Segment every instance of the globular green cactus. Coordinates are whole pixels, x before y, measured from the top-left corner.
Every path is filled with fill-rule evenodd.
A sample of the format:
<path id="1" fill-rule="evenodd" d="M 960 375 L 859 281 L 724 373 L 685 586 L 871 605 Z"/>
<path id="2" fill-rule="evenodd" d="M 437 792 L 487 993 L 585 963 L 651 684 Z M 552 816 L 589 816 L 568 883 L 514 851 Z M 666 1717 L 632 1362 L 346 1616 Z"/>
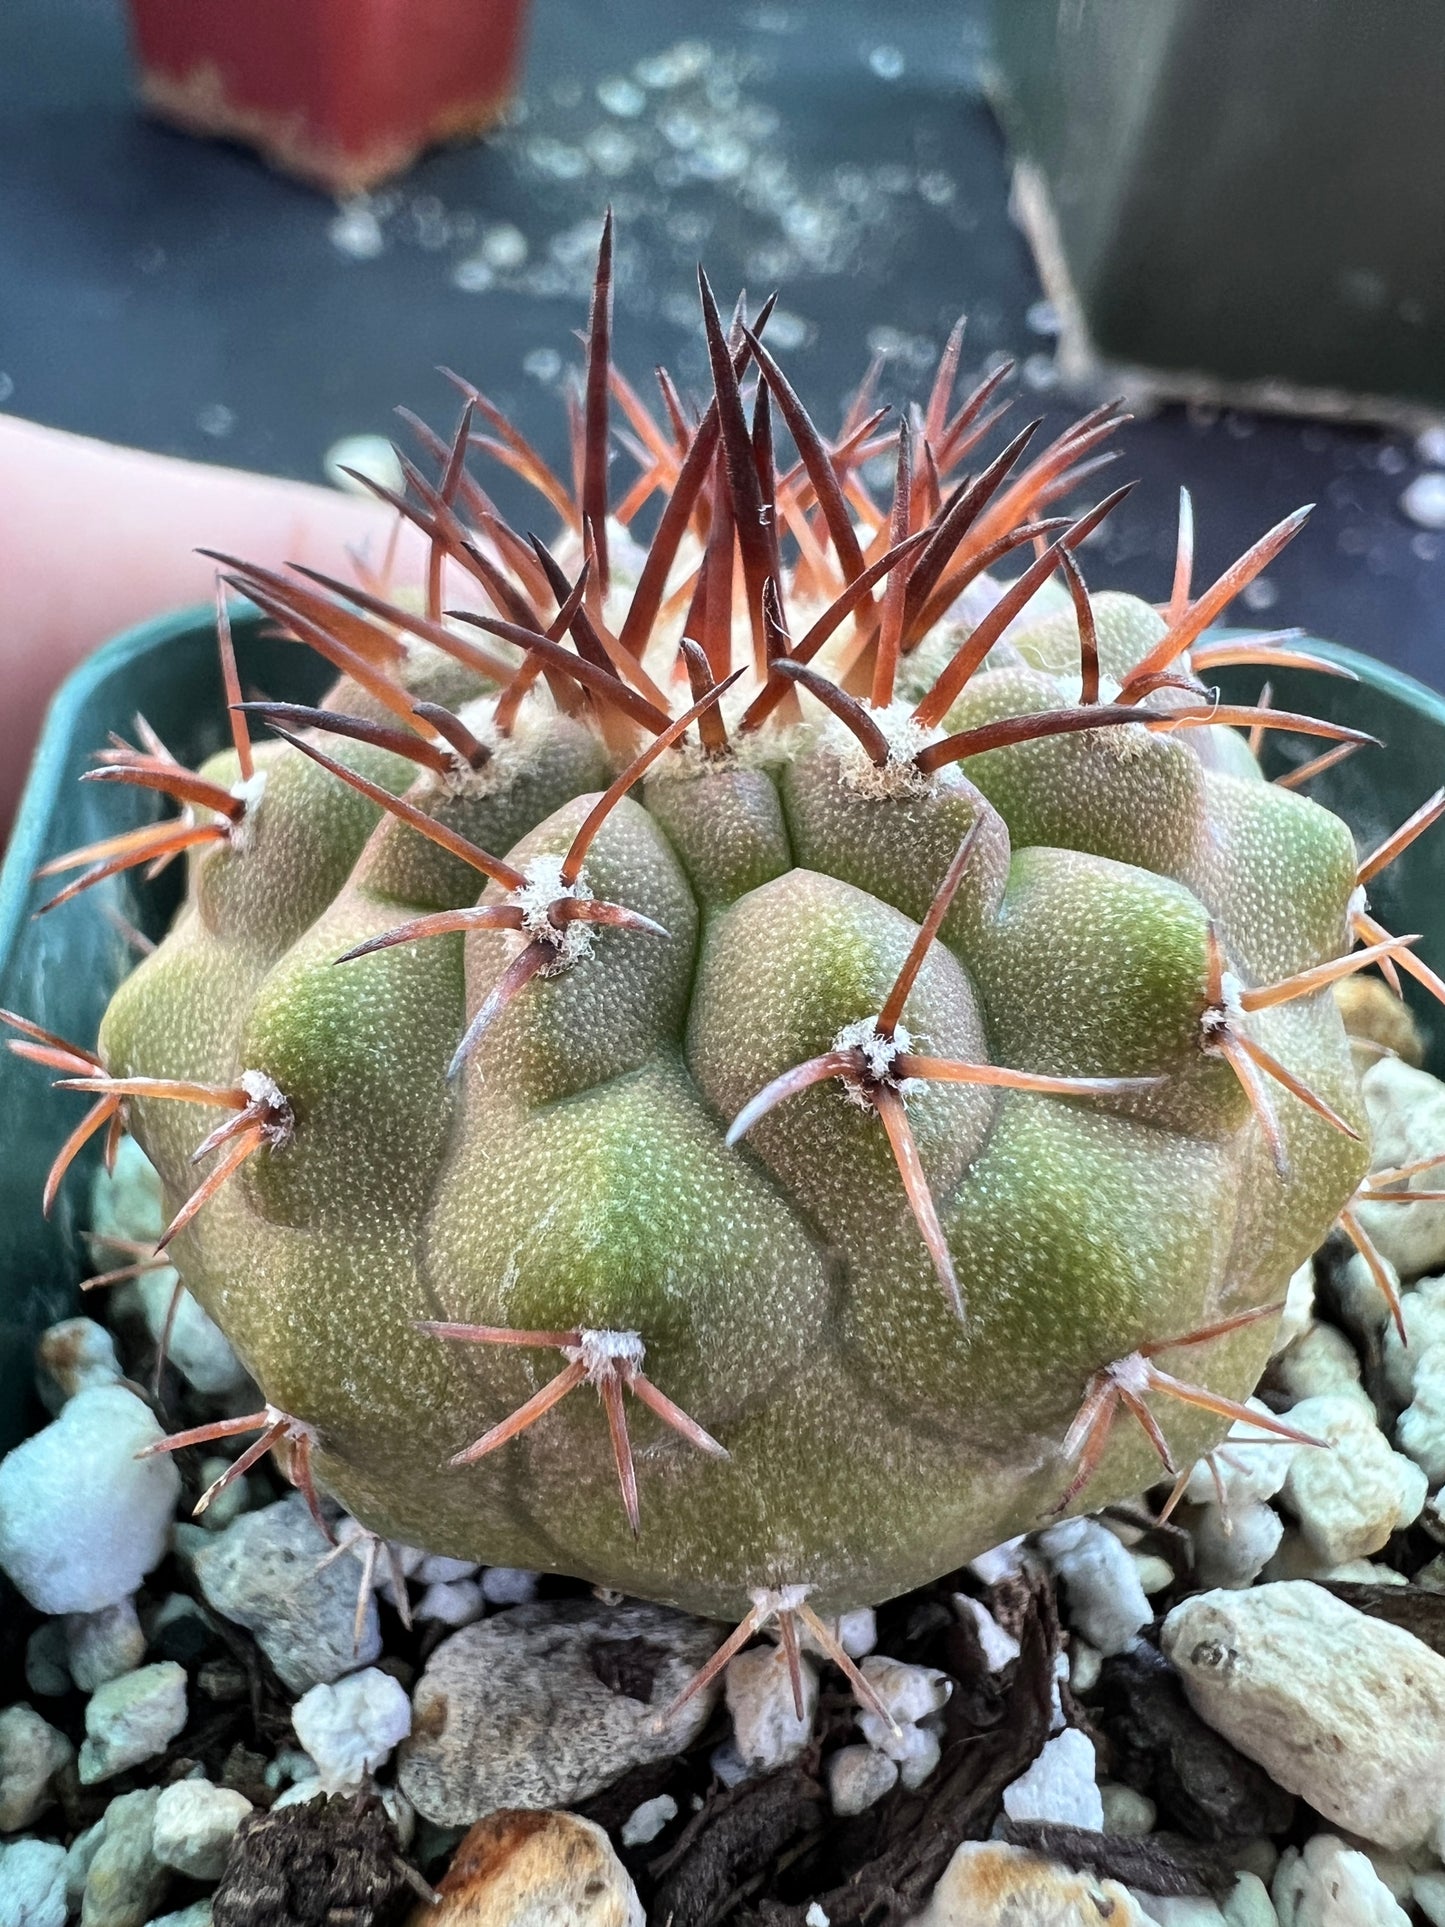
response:
<path id="1" fill-rule="evenodd" d="M 826 1614 L 898 1593 L 1065 1509 L 1134 1493 L 1216 1444 L 1261 1372 L 1283 1286 L 1361 1184 L 1363 1111 L 1331 984 L 1363 963 L 1415 960 L 1367 919 L 1350 832 L 1295 788 L 1265 781 L 1242 729 L 1276 727 L 1350 743 L 1357 733 L 1276 711 L 1221 708 L 1206 682 L 1213 665 L 1276 657 L 1279 643 L 1201 641 L 1208 623 L 1299 526 L 1286 520 L 1206 593 L 1190 594 L 1187 539 L 1168 606 L 1086 591 L 1075 551 L 1118 496 L 1076 520 L 1045 513 L 1091 469 L 1117 415 L 1100 410 L 1025 464 L 1026 432 L 971 477 L 958 472 L 991 421 L 992 376 L 954 411 L 955 336 L 925 409 L 891 436 L 861 398 L 831 445 L 816 432 L 759 334 L 703 305 L 715 394 L 693 415 L 665 379 L 662 427 L 610 365 L 609 235 L 593 307 L 575 497 L 475 390 L 434 484 L 413 468 L 398 507 L 431 541 L 426 600 L 229 564 L 229 580 L 342 672 L 324 710 L 238 703 L 235 747 L 193 776 L 151 746 L 107 751 L 96 776 L 160 788 L 185 815 L 52 864 L 94 877 L 188 847 L 189 890 L 171 933 L 117 990 L 94 1058 L 33 1033 L 18 1043 L 95 1095 L 85 1129 L 131 1127 L 163 1176 L 176 1264 L 262 1385 L 268 1409 L 243 1422 L 379 1534 L 468 1558 L 566 1572 L 712 1615 Z M 506 527 L 465 467 L 479 438 L 566 512 L 556 554 Z M 642 476 L 609 515 L 609 394 L 627 414 Z M 897 442 L 892 508 L 874 505 L 861 470 Z M 663 510 L 645 553 L 623 526 L 660 490 Z M 1007 589 L 984 572 L 1032 540 L 1037 555 Z M 443 573 L 472 590 L 471 612 L 446 619 Z M 774 409 L 797 446 L 792 468 L 774 455 Z"/>

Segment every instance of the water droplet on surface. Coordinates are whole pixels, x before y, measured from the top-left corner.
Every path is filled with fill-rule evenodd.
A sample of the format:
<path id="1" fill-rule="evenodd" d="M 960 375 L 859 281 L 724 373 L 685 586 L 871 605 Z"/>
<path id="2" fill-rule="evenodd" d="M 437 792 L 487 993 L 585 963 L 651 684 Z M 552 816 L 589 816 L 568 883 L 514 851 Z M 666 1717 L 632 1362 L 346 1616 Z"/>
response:
<path id="1" fill-rule="evenodd" d="M 1432 466 L 1445 467 L 1445 423 L 1431 425 L 1421 432 L 1415 443 L 1415 451 L 1420 462 Z"/>
<path id="2" fill-rule="evenodd" d="M 881 44 L 872 48 L 867 55 L 867 64 L 874 75 L 881 79 L 892 81 L 901 78 L 907 68 L 903 53 L 895 45 Z"/>
<path id="3" fill-rule="evenodd" d="M 1432 530 L 1445 530 L 1445 472 L 1427 471 L 1417 477 L 1405 488 L 1399 499 L 1399 506 L 1406 517 L 1421 527 Z"/>
<path id="4" fill-rule="evenodd" d="M 1042 392 L 1052 389 L 1058 385 L 1059 373 L 1056 363 L 1050 355 L 1042 353 L 1028 355 L 1022 365 L 1021 373 L 1024 384 L 1033 391 Z"/>
<path id="5" fill-rule="evenodd" d="M 1060 317 L 1054 303 L 1047 299 L 1039 299 L 1030 305 L 1026 314 L 1026 324 L 1031 331 L 1037 334 L 1050 337 L 1057 336 L 1061 330 Z"/>
<path id="6" fill-rule="evenodd" d="M 1387 475 L 1394 475 L 1403 473 L 1409 465 L 1409 459 L 1403 450 L 1392 444 L 1385 444 L 1379 449 L 1376 459 L 1376 465 L 1380 472 Z"/>
<path id="7" fill-rule="evenodd" d="M 1261 576 L 1248 583 L 1242 592 L 1242 600 L 1251 611 L 1262 612 L 1272 607 L 1278 599 L 1279 592 L 1275 583 L 1266 576 Z"/>
<path id="8" fill-rule="evenodd" d="M 562 369 L 562 357 L 558 351 L 548 346 L 531 350 L 525 357 L 522 364 L 524 372 L 543 383 L 551 383 L 557 379 Z"/>
<path id="9" fill-rule="evenodd" d="M 1419 533 L 1411 537 L 1410 544 L 1411 553 L 1418 559 L 1425 562 L 1431 562 L 1439 558 L 1441 544 L 1434 535 Z"/>

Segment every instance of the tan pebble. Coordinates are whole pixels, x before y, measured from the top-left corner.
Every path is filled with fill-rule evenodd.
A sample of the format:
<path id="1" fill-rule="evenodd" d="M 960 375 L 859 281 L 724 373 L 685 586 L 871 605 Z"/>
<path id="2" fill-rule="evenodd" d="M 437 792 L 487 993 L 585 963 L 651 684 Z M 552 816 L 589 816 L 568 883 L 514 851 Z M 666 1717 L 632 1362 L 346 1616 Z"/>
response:
<path id="1" fill-rule="evenodd" d="M 571 1927 L 645 1927 L 645 1915 L 635 1889 L 602 1828 L 565 1811 L 503 1809 L 481 1818 L 463 1838 L 438 1889 L 440 1904 L 417 1903 L 406 1927 L 551 1927 L 563 1920 Z"/>
<path id="2" fill-rule="evenodd" d="M 1410 1010 L 1381 979 L 1358 974 L 1338 982 L 1333 989 L 1347 1033 L 1352 1039 L 1380 1046 L 1418 1068 L 1424 1061 L 1424 1041 Z"/>
<path id="3" fill-rule="evenodd" d="M 1128 1890 L 1114 1881 L 1074 1871 L 1011 1845 L 966 1841 L 954 1853 L 923 1912 L 915 1917 L 912 1927 L 1044 1927 L 1145 1927 L 1149 1920 Z"/>

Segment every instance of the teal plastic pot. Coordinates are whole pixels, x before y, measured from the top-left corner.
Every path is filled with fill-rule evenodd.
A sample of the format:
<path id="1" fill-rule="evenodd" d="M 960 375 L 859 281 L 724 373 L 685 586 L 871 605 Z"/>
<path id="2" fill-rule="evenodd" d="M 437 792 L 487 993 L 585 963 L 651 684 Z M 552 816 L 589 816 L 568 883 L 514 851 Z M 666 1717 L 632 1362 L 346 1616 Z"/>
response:
<path id="1" fill-rule="evenodd" d="M 57 884 L 32 880 L 41 862 L 83 844 L 154 819 L 163 807 L 145 792 L 77 782 L 109 732 L 130 733 L 134 714 L 142 712 L 182 761 L 193 766 L 220 746 L 226 732 L 211 613 L 197 609 L 132 629 L 87 661 L 65 682 L 51 707 L 0 878 L 0 1004 L 82 1044 L 92 1041 L 112 990 L 134 961 L 134 933 L 159 938 L 174 910 L 181 885 L 181 863 L 153 884 L 118 877 L 37 920 L 32 913 Z M 0 1450 L 6 1449 L 35 1422 L 31 1366 L 37 1332 L 73 1310 L 84 1269 L 87 1180 L 96 1156 L 79 1160 L 47 1222 L 39 1211 L 44 1174 L 79 1113 L 78 1102 L 50 1094 L 50 1073 L 0 1051 Z M 1445 778 L 1445 699 L 1397 672 L 1343 649 L 1310 644 L 1359 676 L 1357 684 L 1304 671 L 1272 671 L 1276 705 L 1353 723 L 1377 735 L 1387 748 L 1363 750 L 1313 783 L 1311 794 L 1349 820 L 1363 849 L 1383 838 Z M 1445 964 L 1445 834 L 1424 837 L 1381 880 L 1371 899 L 1388 928 L 1423 933 L 1423 954 Z M 235 623 L 242 688 L 277 699 L 314 701 L 331 677 L 327 666 L 296 645 L 265 634 L 254 614 Z M 1258 671 L 1229 671 L 1219 677 L 1226 699 L 1251 700 L 1263 679 Z M 1278 768 L 1302 761 L 1318 747 L 1299 738 L 1270 738 Z M 1429 1029 L 1436 1014 L 1422 997 L 1416 1006 Z"/>

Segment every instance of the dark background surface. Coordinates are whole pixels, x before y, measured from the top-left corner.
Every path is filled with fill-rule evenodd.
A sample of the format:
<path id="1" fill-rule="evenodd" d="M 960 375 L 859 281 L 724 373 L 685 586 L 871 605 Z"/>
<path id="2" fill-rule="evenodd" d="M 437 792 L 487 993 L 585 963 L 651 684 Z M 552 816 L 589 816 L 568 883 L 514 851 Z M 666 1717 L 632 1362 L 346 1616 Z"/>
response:
<path id="1" fill-rule="evenodd" d="M 979 84 L 989 38 L 984 0 L 904 0 L 884 13 L 868 0 L 715 0 L 705 9 L 652 0 L 537 0 L 520 115 L 495 141 L 430 157 L 396 187 L 346 209 L 278 177 L 238 149 L 196 142 L 144 121 L 131 104 L 120 0 L 8 0 L 0 15 L 0 406 L 46 423 L 172 453 L 318 479 L 324 451 L 342 434 L 389 431 L 396 401 L 445 424 L 452 409 L 435 365 L 449 363 L 481 381 L 559 463 L 565 450 L 557 372 L 573 358 L 600 211 L 610 198 L 620 219 L 617 358 L 639 385 L 662 359 L 688 384 L 702 377 L 691 270 L 702 257 L 721 294 L 782 288 L 784 357 L 826 428 L 874 348 L 889 349 L 884 399 L 916 395 L 955 315 L 969 313 L 965 373 L 1008 354 L 1021 362 L 1019 418 L 1046 409 L 1054 428 L 1072 411 L 1057 386 L 1033 263 L 1008 214 L 1005 153 Z M 1089 557 L 1091 582 L 1165 593 L 1179 482 L 1195 492 L 1201 570 L 1213 572 L 1299 501 L 1320 504 L 1308 531 L 1273 567 L 1243 621 L 1301 624 L 1445 684 L 1445 537 L 1413 524 L 1398 499 L 1423 464 L 1405 436 L 1241 414 L 1169 409 L 1127 431 L 1119 472 L 1142 482 Z"/>

